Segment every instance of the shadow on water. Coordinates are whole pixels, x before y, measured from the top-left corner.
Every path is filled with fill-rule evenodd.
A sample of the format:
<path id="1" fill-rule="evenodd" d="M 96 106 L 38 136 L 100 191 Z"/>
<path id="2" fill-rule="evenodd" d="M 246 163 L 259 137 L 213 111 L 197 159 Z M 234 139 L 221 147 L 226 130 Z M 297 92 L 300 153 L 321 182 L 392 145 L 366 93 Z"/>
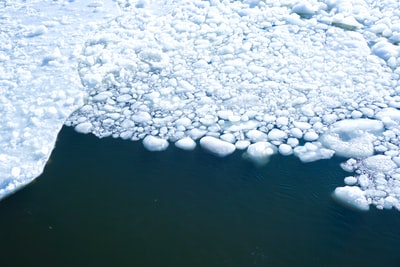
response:
<path id="1" fill-rule="evenodd" d="M 339 166 L 341 158 L 304 164 L 294 157 L 274 156 L 268 165 L 258 168 L 242 159 L 240 152 L 225 158 L 217 158 L 198 149 L 191 152 L 181 151 L 171 146 L 167 151 L 155 153 L 146 151 L 140 143 L 107 138 L 101 140 L 93 136 L 77 134 L 71 128 L 63 127 L 51 161 L 36 182 L 0 203 L 0 253 L 2 266 L 365 266 L 400 266 L 400 213 L 396 211 L 386 211 L 354 212 L 339 205 L 329 197 L 334 188 L 343 184 L 344 173 Z"/>

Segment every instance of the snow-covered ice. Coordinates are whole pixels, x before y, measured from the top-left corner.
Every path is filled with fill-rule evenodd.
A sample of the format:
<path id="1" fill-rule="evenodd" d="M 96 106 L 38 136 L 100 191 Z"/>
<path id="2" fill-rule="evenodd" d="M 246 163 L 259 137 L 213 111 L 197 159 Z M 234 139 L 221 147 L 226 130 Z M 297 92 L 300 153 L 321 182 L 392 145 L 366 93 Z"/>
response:
<path id="1" fill-rule="evenodd" d="M 294 155 L 304 162 L 330 158 L 335 155 L 348 158 L 341 166 L 354 174 L 343 179 L 346 186 L 334 190 L 335 197 L 352 206 L 365 210 L 371 204 L 379 208 L 400 208 L 400 110 L 400 2 L 361 0 L 354 1 L 308 0 L 268 1 L 206 1 L 192 0 L 166 1 L 162 0 L 44 1 L 31 0 L 0 3 L 0 62 L 0 111 L 4 122 L 0 126 L 0 199 L 41 174 L 55 143 L 57 134 L 64 123 L 81 133 L 132 140 L 142 140 L 147 149 L 157 151 L 167 149 L 170 142 L 185 150 L 195 149 L 196 144 L 218 156 L 226 156 L 237 150 L 245 150 L 243 155 L 258 164 L 265 164 L 273 154 Z"/>
<path id="2" fill-rule="evenodd" d="M 85 92 L 77 73 L 78 61 L 81 52 L 83 41 L 87 34 L 95 28 L 93 23 L 105 22 L 116 15 L 104 10 L 111 8 L 111 3 L 105 4 L 104 9 L 89 7 L 85 1 L 16 1 L 0 1 L 0 113 L 2 120 L 0 127 L 0 199 L 28 183 L 41 174 L 55 144 L 57 135 L 67 117 L 75 110 L 82 106 Z M 92 131 L 88 125 L 82 124 L 76 129 L 87 132 Z"/>

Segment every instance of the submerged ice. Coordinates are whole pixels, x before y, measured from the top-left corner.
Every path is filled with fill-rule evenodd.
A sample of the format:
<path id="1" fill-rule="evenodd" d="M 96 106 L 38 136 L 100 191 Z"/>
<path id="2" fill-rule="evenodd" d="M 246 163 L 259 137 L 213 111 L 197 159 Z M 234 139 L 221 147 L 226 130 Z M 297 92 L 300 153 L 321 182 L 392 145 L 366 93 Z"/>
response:
<path id="1" fill-rule="evenodd" d="M 87 37 L 83 27 L 76 37 L 83 45 L 81 53 L 66 63 L 67 67 L 74 69 L 82 84 L 71 89 L 59 90 L 69 95 L 75 95 L 74 90 L 86 93 L 83 106 L 71 115 L 72 109 L 33 102 L 33 112 L 17 113 L 19 118 L 33 117 L 43 126 L 42 118 L 53 112 L 64 112 L 59 121 L 51 120 L 56 129 L 46 131 L 53 139 L 47 138 L 46 160 L 52 148 L 57 131 L 66 117 L 70 115 L 65 123 L 82 133 L 92 133 L 99 137 L 112 137 L 130 140 L 142 140 L 145 147 L 152 151 L 166 150 L 171 142 L 181 149 L 192 150 L 198 144 L 204 149 L 218 156 L 226 156 L 237 150 L 244 150 L 244 157 L 258 164 L 265 164 L 273 154 L 295 155 L 305 162 L 331 158 L 334 154 L 348 159 L 341 167 L 354 174 L 344 179 L 346 185 L 335 190 L 335 197 L 347 204 L 365 210 L 372 204 L 379 208 L 400 208 L 399 128 L 400 116 L 399 78 L 400 74 L 400 37 L 399 3 L 383 0 L 380 6 L 374 1 L 287 1 L 281 4 L 271 1 L 147 1 L 120 1 L 116 1 L 120 15 L 103 23 Z M 8 181 L 16 181 L 27 174 L 19 165 L 6 162 L 2 171 L 11 177 Z M 22 38 L 33 38 L 49 35 L 48 25 L 40 22 L 37 27 L 27 28 Z M 55 46 L 55 52 L 40 59 L 45 63 L 57 61 L 59 52 Z M 98 8 L 109 1 L 97 1 L 102 4 L 86 7 L 96 9 L 94 15 L 105 11 Z M 15 124 L 10 129 L 18 133 L 22 128 Z M 73 77 L 73 71 L 59 70 Z M 40 150 L 35 147 L 28 151 L 35 153 Z M 76 104 L 76 108 L 82 98 L 77 97 Z M 51 82 L 58 83 L 58 79 L 51 78 Z M 28 81 L 38 77 L 34 75 Z"/>

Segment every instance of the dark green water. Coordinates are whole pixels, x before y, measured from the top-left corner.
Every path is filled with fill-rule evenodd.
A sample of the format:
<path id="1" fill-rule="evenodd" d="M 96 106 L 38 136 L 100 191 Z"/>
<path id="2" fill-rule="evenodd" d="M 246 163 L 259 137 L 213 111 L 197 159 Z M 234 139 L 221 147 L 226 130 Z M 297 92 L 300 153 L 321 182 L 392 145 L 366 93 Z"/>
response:
<path id="1" fill-rule="evenodd" d="M 101 140 L 93 136 L 77 134 L 70 128 L 64 128 L 60 134 L 57 145 L 43 175 L 31 185 L 0 203 L 0 266 L 247 266 L 400 266 L 400 212 L 371 210 L 365 213 L 348 210 L 331 199 L 330 195 L 335 186 L 342 185 L 345 174 L 339 167 L 340 158 L 304 164 L 294 157 L 275 156 L 266 167 L 257 168 L 242 159 L 240 153 L 221 159 L 205 153 L 200 149 L 190 152 L 181 151 L 171 146 L 167 151 L 154 153 L 146 151 L 140 143 L 107 138 Z"/>

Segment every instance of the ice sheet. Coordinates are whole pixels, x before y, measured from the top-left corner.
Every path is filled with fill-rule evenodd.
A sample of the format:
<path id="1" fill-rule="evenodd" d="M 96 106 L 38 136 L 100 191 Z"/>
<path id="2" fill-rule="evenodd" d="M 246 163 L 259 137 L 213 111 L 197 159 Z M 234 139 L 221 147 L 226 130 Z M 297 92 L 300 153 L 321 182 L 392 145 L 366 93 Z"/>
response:
<path id="1" fill-rule="evenodd" d="M 86 34 L 94 30 L 97 23 L 110 19 L 110 12 L 104 9 L 110 10 L 110 3 L 89 6 L 90 2 L 82 1 L 2 1 L 0 5 L 0 110 L 2 121 L 0 128 L 0 199 L 28 183 L 41 174 L 55 144 L 57 135 L 67 117 L 76 109 L 82 106 L 85 93 L 77 71 L 78 60 Z"/>

